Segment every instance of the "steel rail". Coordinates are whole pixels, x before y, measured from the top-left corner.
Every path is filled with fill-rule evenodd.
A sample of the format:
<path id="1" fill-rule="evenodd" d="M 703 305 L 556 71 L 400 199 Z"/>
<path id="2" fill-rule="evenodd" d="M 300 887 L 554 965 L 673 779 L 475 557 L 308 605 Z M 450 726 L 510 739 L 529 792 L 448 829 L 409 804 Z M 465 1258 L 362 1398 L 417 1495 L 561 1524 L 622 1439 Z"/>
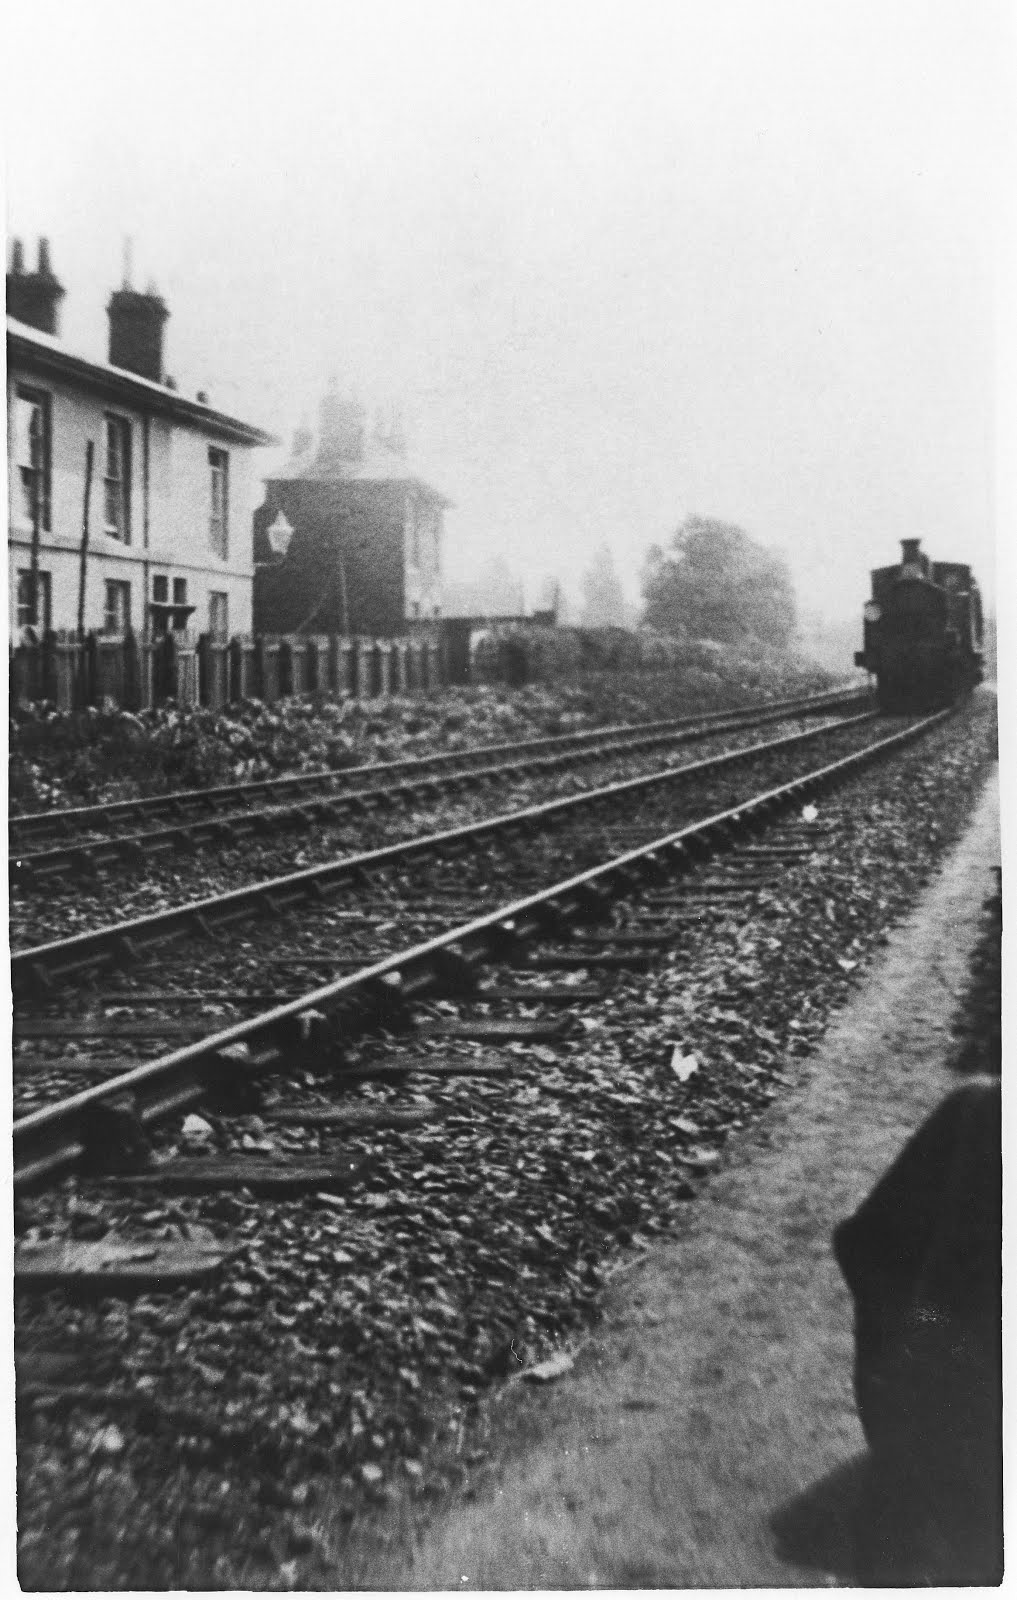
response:
<path id="1" fill-rule="evenodd" d="M 302 800 L 285 805 L 198 816 L 157 829 L 124 834 L 109 834 L 90 839 L 69 840 L 44 849 L 8 857 L 10 880 L 35 881 L 64 872 L 93 873 L 100 865 L 141 860 L 145 854 L 185 845 L 195 847 L 201 843 L 234 843 L 238 834 L 267 834 L 291 825 L 400 804 L 407 804 L 506 777 L 537 775 L 584 763 L 691 741 L 788 718 L 788 710 L 772 707 L 739 715 L 726 715 L 722 724 L 706 722 L 622 738 L 600 740 L 580 748 L 541 755 L 517 755 L 513 760 L 468 768 Z"/>
<path id="2" fill-rule="evenodd" d="M 488 836 L 542 826 L 552 818 L 738 764 L 763 755 L 778 753 L 875 719 L 875 712 L 866 712 L 809 730 L 677 767 L 671 767 L 463 825 L 335 859 L 223 893 L 39 945 L 11 952 L 12 985 L 17 995 L 32 987 L 51 988 L 53 979 L 132 960 L 143 949 L 183 935 L 209 934 L 216 925 L 229 924 L 254 914 L 279 913 L 307 900 L 325 898 L 345 880 L 357 880 L 373 870 L 434 852 L 450 851 Z"/>
<path id="3" fill-rule="evenodd" d="M 588 729 L 569 734 L 475 746 L 423 756 L 208 787 L 87 806 L 26 813 L 9 818 L 9 833 L 26 837 L 73 828 L 104 827 L 113 821 L 173 814 L 187 807 L 211 809 L 277 794 L 308 792 L 339 784 L 344 786 L 412 773 L 426 774 L 460 762 L 466 771 L 471 761 L 488 761 L 503 756 L 550 753 L 554 750 L 568 751 L 607 738 L 644 735 L 709 725 L 723 731 L 729 719 L 770 712 L 788 716 L 822 711 L 856 703 L 872 703 L 868 689 L 846 688 L 820 695 L 773 702 L 758 707 L 740 706 L 702 715 Z"/>
<path id="4" fill-rule="evenodd" d="M 220 1065 L 256 1076 L 303 1052 L 308 1062 L 337 1054 L 342 1043 L 391 1007 L 475 981 L 476 966 L 485 956 L 502 957 L 536 934 L 566 930 L 571 922 L 603 912 L 613 890 L 618 897 L 648 878 L 672 876 L 804 799 L 812 798 L 920 738 L 953 714 L 948 708 L 832 762 L 522 898 L 503 905 L 432 938 L 368 964 L 255 1017 L 236 1022 L 197 1041 L 24 1116 L 13 1123 L 15 1191 L 23 1191 L 73 1168 L 87 1154 L 87 1119 L 113 1100 L 129 1097 L 138 1120 L 146 1126 L 199 1102 L 208 1090 L 209 1075 Z"/>

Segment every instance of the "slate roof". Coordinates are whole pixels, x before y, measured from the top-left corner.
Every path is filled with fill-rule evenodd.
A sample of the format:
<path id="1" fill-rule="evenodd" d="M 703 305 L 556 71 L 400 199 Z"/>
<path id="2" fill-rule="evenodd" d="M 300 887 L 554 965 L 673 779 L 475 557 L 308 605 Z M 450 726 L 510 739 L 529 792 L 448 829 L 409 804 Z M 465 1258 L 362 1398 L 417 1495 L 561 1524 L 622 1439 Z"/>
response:
<path id="1" fill-rule="evenodd" d="M 232 417 L 166 386 L 123 369 L 79 355 L 69 350 L 60 340 L 7 315 L 8 368 L 28 368 L 32 371 L 74 381 L 100 395 L 156 413 L 236 443 L 251 446 L 271 446 L 279 442 L 274 436 L 253 425 Z"/>

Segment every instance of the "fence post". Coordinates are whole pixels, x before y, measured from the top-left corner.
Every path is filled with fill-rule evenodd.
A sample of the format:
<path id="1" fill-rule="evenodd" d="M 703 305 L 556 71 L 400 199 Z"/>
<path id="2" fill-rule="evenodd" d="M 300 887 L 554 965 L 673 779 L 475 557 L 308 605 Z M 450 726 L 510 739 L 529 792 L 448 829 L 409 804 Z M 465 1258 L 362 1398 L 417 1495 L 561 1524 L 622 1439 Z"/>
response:
<path id="1" fill-rule="evenodd" d="M 357 659 L 353 640 L 339 635 L 337 639 L 337 652 L 340 671 L 337 680 L 337 688 L 344 694 L 355 695 L 357 688 Z"/>
<path id="2" fill-rule="evenodd" d="M 198 636 L 196 649 L 198 674 L 198 703 L 202 706 L 207 706 L 211 703 L 212 683 L 212 668 L 210 647 L 211 643 L 211 634 L 203 633 Z"/>
<path id="3" fill-rule="evenodd" d="M 200 704 L 216 710 L 221 710 L 229 697 L 230 681 L 230 647 L 224 639 L 211 633 L 203 633 L 197 638 L 198 698 Z"/>
<path id="4" fill-rule="evenodd" d="M 275 702 L 279 697 L 280 639 L 276 636 L 263 636 L 256 639 L 256 659 L 258 663 L 259 690 L 260 696 L 266 703 Z"/>
<path id="5" fill-rule="evenodd" d="M 126 710 L 137 711 L 141 703 L 141 663 L 137 640 L 132 631 L 124 637 L 122 656 L 121 703 Z"/>
<path id="6" fill-rule="evenodd" d="M 307 694 L 308 682 L 308 641 L 305 635 L 292 634 L 287 636 L 285 641 L 289 652 L 289 693 L 295 696 Z"/>
<path id="7" fill-rule="evenodd" d="M 261 700 L 267 700 L 266 689 L 267 670 L 266 649 L 266 636 L 254 635 L 253 640 L 253 672 L 252 677 L 254 697 Z"/>
<path id="8" fill-rule="evenodd" d="M 182 630 L 175 635 L 176 645 L 175 655 L 176 664 L 175 698 L 178 705 L 190 707 L 196 704 L 198 696 L 196 642 L 195 636 L 190 631 Z"/>
<path id="9" fill-rule="evenodd" d="M 343 662 L 337 635 L 319 636 L 319 683 L 326 682 L 328 694 L 340 695 L 342 691 L 343 679 Z"/>
<path id="10" fill-rule="evenodd" d="M 312 696 L 317 696 L 320 674 L 320 663 L 318 641 L 317 637 L 308 635 L 303 638 L 303 662 L 304 692 Z"/>
<path id="11" fill-rule="evenodd" d="M 293 694 L 293 655 L 291 642 L 288 636 L 282 636 L 277 640 L 276 651 L 276 682 L 279 697 L 285 697 Z"/>
<path id="12" fill-rule="evenodd" d="M 401 697 L 405 696 L 407 688 L 406 673 L 406 641 L 402 639 L 392 641 L 393 671 L 393 687 L 395 694 Z"/>
<path id="13" fill-rule="evenodd" d="M 69 630 L 61 629 L 54 636 L 55 701 L 58 709 L 64 711 L 74 709 L 77 700 L 78 666 L 78 649 L 76 636 Z"/>
<path id="14" fill-rule="evenodd" d="M 380 674 L 380 681 L 379 686 L 381 695 L 387 698 L 392 695 L 392 642 L 388 640 L 380 640 L 377 647 L 379 656 Z"/>
<path id="15" fill-rule="evenodd" d="M 372 645 L 370 641 L 359 637 L 356 642 L 356 658 L 357 662 L 356 679 L 356 693 L 359 699 L 371 698 L 373 689 L 371 662 Z"/>

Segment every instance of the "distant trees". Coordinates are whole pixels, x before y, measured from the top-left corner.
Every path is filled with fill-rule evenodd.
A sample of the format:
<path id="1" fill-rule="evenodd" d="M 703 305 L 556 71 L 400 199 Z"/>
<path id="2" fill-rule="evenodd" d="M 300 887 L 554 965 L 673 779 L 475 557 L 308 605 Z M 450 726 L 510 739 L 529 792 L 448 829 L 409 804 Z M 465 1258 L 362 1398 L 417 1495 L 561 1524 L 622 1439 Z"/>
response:
<path id="1" fill-rule="evenodd" d="M 643 574 L 644 622 L 666 634 L 731 643 L 750 638 L 781 648 L 787 647 L 796 628 L 796 598 L 789 569 L 783 559 L 753 539 L 738 526 L 692 515 L 680 525 L 666 550 L 656 545 L 649 550 Z"/>
<path id="2" fill-rule="evenodd" d="M 594 553 L 591 565 L 585 572 L 582 580 L 583 602 L 579 625 L 589 627 L 625 626 L 626 612 L 624 594 L 609 546 L 601 545 Z"/>

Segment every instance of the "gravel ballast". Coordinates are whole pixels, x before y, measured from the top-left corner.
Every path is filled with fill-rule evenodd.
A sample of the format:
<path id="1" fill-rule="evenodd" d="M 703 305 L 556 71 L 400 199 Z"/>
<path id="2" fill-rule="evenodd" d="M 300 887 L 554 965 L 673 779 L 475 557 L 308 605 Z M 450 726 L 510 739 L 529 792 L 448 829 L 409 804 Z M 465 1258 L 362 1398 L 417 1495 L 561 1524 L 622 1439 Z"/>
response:
<path id="1" fill-rule="evenodd" d="M 780 1094 L 787 1057 L 807 1054 L 967 817 L 994 749 L 994 703 L 982 697 L 949 724 L 886 768 L 873 769 L 803 822 L 813 854 L 764 895 L 765 919 L 719 910 L 676 943 L 673 960 L 647 977 L 626 978 L 581 1018 L 581 1035 L 547 1052 L 507 1048 L 517 1067 L 507 1080 L 461 1079 L 441 1090 L 441 1121 L 343 1144 L 375 1155 L 383 1180 L 340 1196 L 257 1207 L 235 1197 L 173 1203 L 165 1225 L 194 1221 L 240 1237 L 242 1253 L 220 1284 L 199 1292 L 67 1310 L 55 1296 L 20 1312 L 19 1352 L 72 1340 L 81 1364 L 147 1398 L 148 1425 L 95 1407 L 23 1409 L 21 1443 L 22 1583 L 58 1587 L 335 1587 L 335 1574 L 323 1564 L 322 1526 L 374 1517 L 373 1507 L 464 1486 L 474 1466 L 461 1446 L 480 1395 L 512 1370 L 532 1365 L 595 1320 L 605 1271 L 670 1225 L 721 1157 L 725 1138 Z M 27 1204 L 21 1226 L 44 1228 L 54 1202 L 49 1195 Z M 110 1200 L 103 1186 L 80 1186 L 83 1221 Z M 684 1082 L 671 1068 L 677 1045 L 697 1066 Z M 250 1137 L 285 1148 L 285 1137 L 251 1121 Z"/>

